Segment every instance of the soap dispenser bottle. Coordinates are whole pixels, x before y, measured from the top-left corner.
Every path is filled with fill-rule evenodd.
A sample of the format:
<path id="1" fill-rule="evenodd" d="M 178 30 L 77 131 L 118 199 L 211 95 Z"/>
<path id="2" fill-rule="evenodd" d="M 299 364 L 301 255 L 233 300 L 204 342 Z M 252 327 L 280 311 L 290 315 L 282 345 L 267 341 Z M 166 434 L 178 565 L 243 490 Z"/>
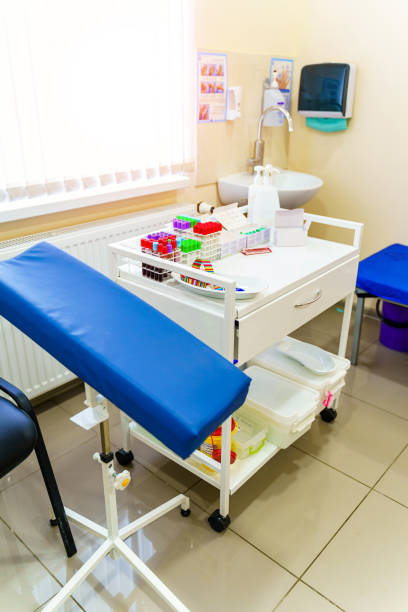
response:
<path id="1" fill-rule="evenodd" d="M 265 170 L 263 166 L 255 166 L 254 169 L 255 175 L 253 183 L 249 186 L 248 193 L 248 222 L 253 223 L 254 221 L 254 217 L 258 191 L 263 182 L 261 173 Z"/>
<path id="2" fill-rule="evenodd" d="M 272 81 L 271 86 L 264 88 L 263 110 L 271 106 L 280 106 L 285 109 L 285 98 L 279 88 L 277 77 L 277 71 L 273 70 Z M 271 111 L 264 117 L 263 126 L 282 126 L 284 119 L 282 114 L 278 111 Z"/>
<path id="3" fill-rule="evenodd" d="M 269 164 L 265 166 L 264 171 L 262 185 L 258 186 L 256 193 L 254 206 L 253 207 L 253 223 L 259 223 L 269 225 L 274 225 L 275 221 L 275 211 L 280 208 L 279 197 L 276 187 L 272 183 L 272 177 L 273 169 L 272 165 Z"/>
<path id="4" fill-rule="evenodd" d="M 268 225 L 275 225 L 275 214 L 276 210 L 280 209 L 280 204 L 278 191 L 276 187 L 273 183 L 273 173 L 278 171 L 270 164 L 266 164 L 264 171 L 264 184 L 267 185 L 267 195 L 266 206 L 262 211 L 264 220 L 266 221 Z"/>

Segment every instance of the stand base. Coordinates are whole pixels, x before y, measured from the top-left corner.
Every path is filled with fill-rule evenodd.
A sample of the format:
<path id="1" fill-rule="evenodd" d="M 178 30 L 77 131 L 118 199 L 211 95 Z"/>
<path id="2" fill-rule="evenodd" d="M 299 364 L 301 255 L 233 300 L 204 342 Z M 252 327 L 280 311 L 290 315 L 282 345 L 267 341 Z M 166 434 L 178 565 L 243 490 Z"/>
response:
<path id="1" fill-rule="evenodd" d="M 190 513 L 189 506 L 189 499 L 185 496 L 180 494 L 119 530 L 116 536 L 110 535 L 107 529 L 67 508 L 65 510 L 66 514 L 70 520 L 83 527 L 92 533 L 106 539 L 103 543 L 90 558 L 76 573 L 43 609 L 43 612 L 54 612 L 61 606 L 104 558 L 109 554 L 115 559 L 121 555 L 131 564 L 137 573 L 145 579 L 159 596 L 169 605 L 170 609 L 180 612 L 190 612 L 187 608 L 127 545 L 124 540 L 135 533 L 140 529 L 151 523 L 175 508 L 181 505 L 181 512 L 185 517 Z"/>

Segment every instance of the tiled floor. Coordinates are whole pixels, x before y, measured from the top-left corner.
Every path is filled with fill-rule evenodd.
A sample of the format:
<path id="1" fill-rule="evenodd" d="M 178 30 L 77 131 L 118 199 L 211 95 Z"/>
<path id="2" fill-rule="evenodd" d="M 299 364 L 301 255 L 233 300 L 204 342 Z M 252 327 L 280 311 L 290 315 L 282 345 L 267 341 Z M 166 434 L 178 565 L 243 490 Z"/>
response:
<path id="1" fill-rule="evenodd" d="M 136 441 L 131 442 L 137 460 L 132 467 L 132 483 L 127 491 L 117 495 L 121 525 L 170 498 L 176 492 L 188 492 L 192 502 L 192 515 L 184 520 L 176 509 L 129 540 L 131 546 L 193 612 L 210 609 L 215 612 L 336 612 L 406 612 L 408 608 L 407 552 L 408 548 L 408 354 L 395 353 L 378 344 L 378 322 L 365 319 L 359 365 L 350 369 L 337 420 L 330 425 L 317 420 L 310 431 L 292 447 L 279 453 L 231 498 L 232 526 L 220 536 L 210 529 L 205 518 L 218 501 L 215 489 Z M 0 481 L 0 610 L 21 612 L 38 610 L 94 551 L 99 540 L 76 527 L 72 527 L 79 554 L 67 561 L 57 530 L 48 526 L 48 501 L 34 456 Z M 85 432 L 70 422 L 68 417 L 81 409 L 82 393 L 77 389 L 44 404 L 37 411 L 65 504 L 100 522 L 104 520 L 103 499 L 99 468 L 91 456 L 99 447 L 95 431 Z M 162 611 L 168 609 L 122 560 L 106 559 L 74 594 L 64 610 L 97 612 L 120 611 Z M 296 332 L 295 336 L 334 351 L 342 314 L 335 307 Z M 115 446 L 120 444 L 119 414 L 115 412 L 111 419 L 112 440 Z"/>

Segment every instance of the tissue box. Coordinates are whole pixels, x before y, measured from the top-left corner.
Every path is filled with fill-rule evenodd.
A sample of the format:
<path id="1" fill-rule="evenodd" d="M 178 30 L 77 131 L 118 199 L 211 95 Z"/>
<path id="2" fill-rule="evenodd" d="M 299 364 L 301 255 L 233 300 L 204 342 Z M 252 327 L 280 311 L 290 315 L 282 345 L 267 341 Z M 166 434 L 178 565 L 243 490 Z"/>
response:
<path id="1" fill-rule="evenodd" d="M 280 209 L 275 212 L 275 228 L 299 227 L 303 227 L 304 219 L 304 209 L 296 209 L 292 210 L 284 209 Z"/>
<path id="2" fill-rule="evenodd" d="M 275 246 L 284 247 L 305 246 L 307 237 L 307 231 L 301 227 L 281 227 L 275 229 L 274 242 Z"/>

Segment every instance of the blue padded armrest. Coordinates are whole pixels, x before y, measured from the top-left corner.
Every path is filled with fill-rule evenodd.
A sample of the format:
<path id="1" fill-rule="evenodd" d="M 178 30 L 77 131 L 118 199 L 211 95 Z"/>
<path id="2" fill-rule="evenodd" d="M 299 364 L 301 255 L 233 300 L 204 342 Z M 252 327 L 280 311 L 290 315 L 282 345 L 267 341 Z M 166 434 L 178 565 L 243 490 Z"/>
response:
<path id="1" fill-rule="evenodd" d="M 183 458 L 188 457 L 221 422 L 242 405 L 247 395 L 250 379 L 228 361 L 157 310 L 93 269 L 48 243 L 41 242 L 15 258 L 0 262 L 0 314 L 30 337 L 80 378 L 94 388 Z"/>
<path id="2" fill-rule="evenodd" d="M 389 301 L 391 301 L 408 306 L 408 246 L 395 243 L 368 257 L 359 263 L 357 282 L 357 287 L 373 295 Z"/>

